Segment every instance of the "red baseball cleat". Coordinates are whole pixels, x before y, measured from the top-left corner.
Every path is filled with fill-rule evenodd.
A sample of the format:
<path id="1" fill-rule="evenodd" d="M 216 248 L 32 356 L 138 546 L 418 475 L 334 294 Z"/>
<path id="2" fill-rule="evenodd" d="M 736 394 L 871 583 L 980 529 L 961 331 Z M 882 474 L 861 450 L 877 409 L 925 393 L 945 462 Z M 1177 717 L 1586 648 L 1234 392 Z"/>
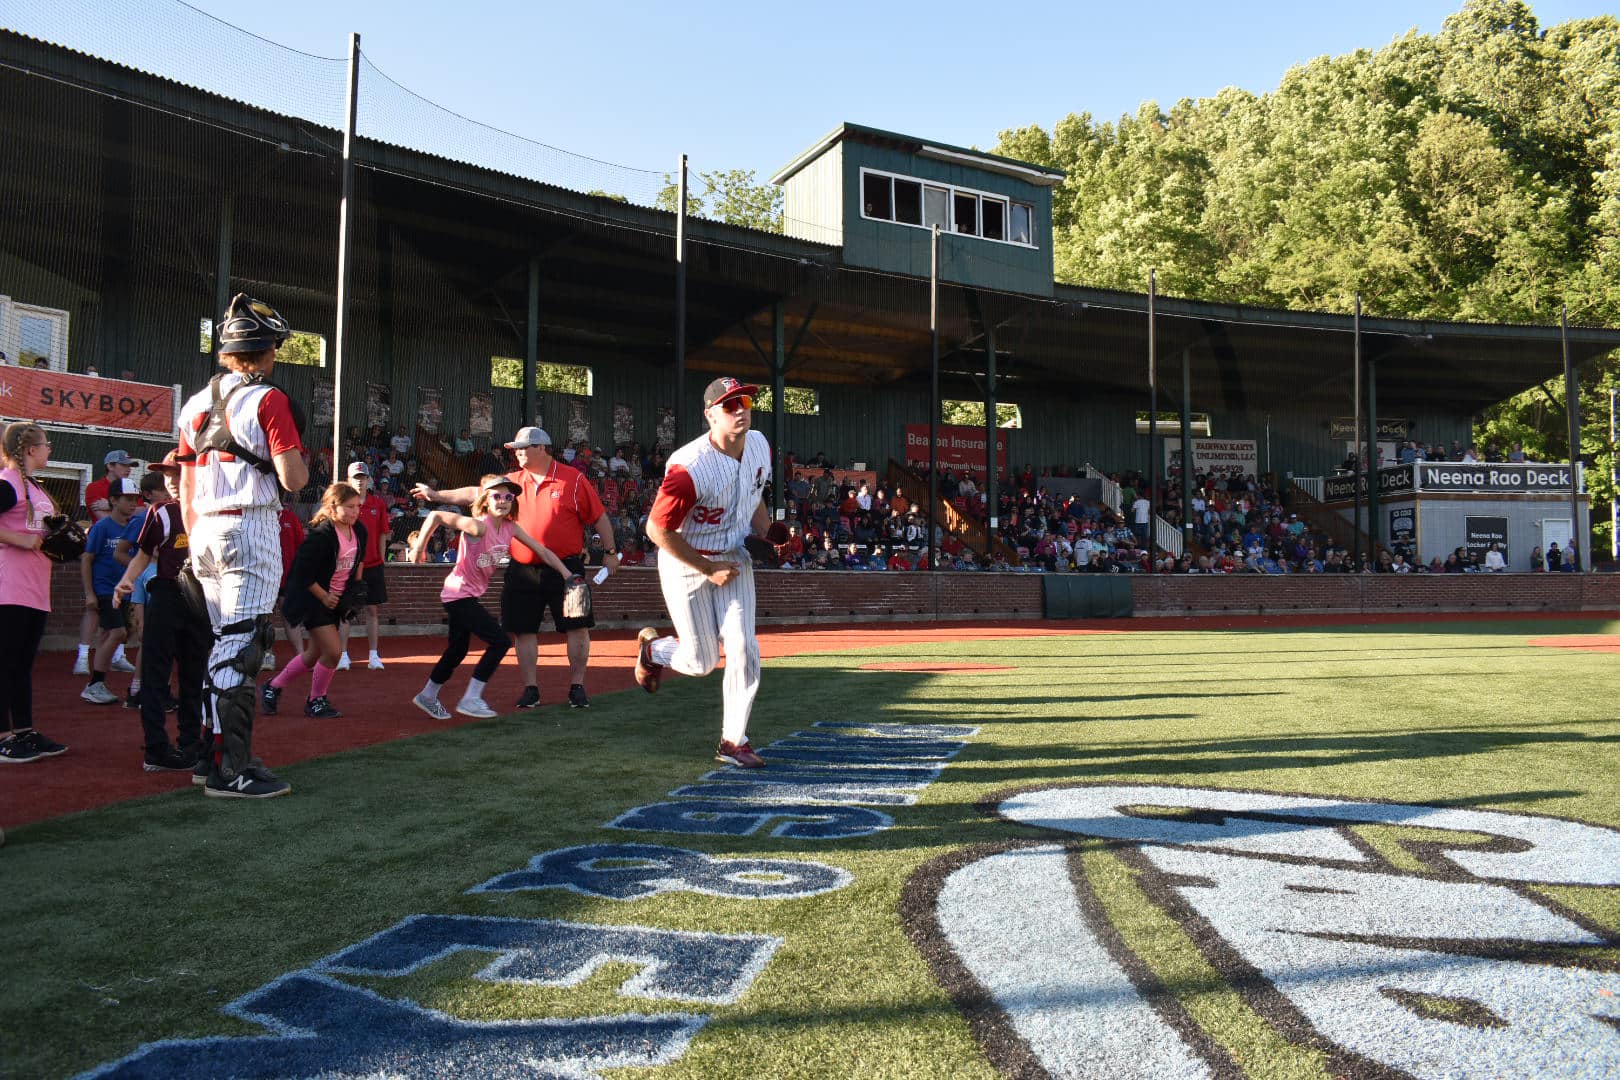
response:
<path id="1" fill-rule="evenodd" d="M 766 762 L 754 752 L 749 743 L 735 744 L 721 740 L 715 755 L 715 760 L 742 768 L 765 768 Z"/>
<path id="2" fill-rule="evenodd" d="M 654 662 L 651 657 L 650 644 L 658 636 L 655 627 L 645 627 L 638 634 L 639 649 L 635 669 L 635 681 L 648 693 L 655 693 L 660 685 L 663 666 Z"/>

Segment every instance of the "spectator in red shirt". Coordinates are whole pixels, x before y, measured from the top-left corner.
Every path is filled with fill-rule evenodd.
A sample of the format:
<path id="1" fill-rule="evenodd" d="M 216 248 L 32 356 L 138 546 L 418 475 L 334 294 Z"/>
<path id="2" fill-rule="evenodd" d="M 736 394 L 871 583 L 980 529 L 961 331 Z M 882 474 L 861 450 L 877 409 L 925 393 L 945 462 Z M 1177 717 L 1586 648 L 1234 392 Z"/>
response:
<path id="1" fill-rule="evenodd" d="M 110 514 L 108 495 L 110 481 L 130 477 L 133 460 L 124 449 L 113 449 L 104 456 L 105 476 L 86 485 L 84 502 L 93 523 Z M 91 644 L 98 633 L 98 620 L 96 612 L 87 609 L 81 619 L 78 652 L 72 673 L 88 675 Z M 121 644 L 111 661 L 118 670 L 132 669 L 124 654 L 124 648 Z"/>
<path id="2" fill-rule="evenodd" d="M 363 556 L 361 580 L 365 583 L 366 606 L 355 614 L 365 622 L 369 648 L 368 669 L 381 670 L 385 667 L 378 650 L 379 607 L 388 600 L 384 568 L 386 546 L 391 526 L 387 502 L 376 493 L 370 468 L 362 462 L 353 462 L 347 467 L 348 482 L 363 495 L 358 520 L 364 526 L 367 543 Z M 346 640 L 336 669 L 347 670 L 350 666 Z"/>

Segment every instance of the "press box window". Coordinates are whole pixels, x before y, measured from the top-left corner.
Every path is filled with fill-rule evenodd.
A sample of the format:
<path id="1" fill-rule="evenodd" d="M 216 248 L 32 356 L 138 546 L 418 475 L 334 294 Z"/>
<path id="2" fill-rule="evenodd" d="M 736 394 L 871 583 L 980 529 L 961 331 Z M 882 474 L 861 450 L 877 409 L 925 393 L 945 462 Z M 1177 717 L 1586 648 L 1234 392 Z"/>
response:
<path id="1" fill-rule="evenodd" d="M 1011 206 L 1011 222 L 1007 239 L 1014 243 L 1032 245 L 1033 227 L 1033 208 L 1026 204 L 1013 202 Z"/>
<path id="2" fill-rule="evenodd" d="M 870 218 L 893 220 L 894 215 L 891 195 L 892 181 L 890 177 L 866 172 L 863 177 L 863 195 L 865 206 L 865 215 Z"/>
<path id="3" fill-rule="evenodd" d="M 957 233 L 969 235 L 978 235 L 978 196 L 958 192 L 954 196 L 953 202 L 954 218 L 954 228 Z"/>
<path id="4" fill-rule="evenodd" d="M 1006 223 L 1007 203 L 984 197 L 980 202 L 982 217 L 982 234 L 986 239 L 1001 240 L 1006 239 Z"/>

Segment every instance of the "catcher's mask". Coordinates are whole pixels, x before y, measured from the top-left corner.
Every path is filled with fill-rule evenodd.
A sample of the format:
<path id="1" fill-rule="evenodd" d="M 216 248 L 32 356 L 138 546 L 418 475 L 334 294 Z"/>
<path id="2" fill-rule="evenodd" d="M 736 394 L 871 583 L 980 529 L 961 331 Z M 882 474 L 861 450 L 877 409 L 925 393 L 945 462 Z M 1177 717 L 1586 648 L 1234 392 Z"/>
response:
<path id="1" fill-rule="evenodd" d="M 290 337 L 291 331 L 286 321 L 271 306 L 239 292 L 231 301 L 221 320 L 217 335 L 219 354 L 252 353 L 280 346 Z"/>

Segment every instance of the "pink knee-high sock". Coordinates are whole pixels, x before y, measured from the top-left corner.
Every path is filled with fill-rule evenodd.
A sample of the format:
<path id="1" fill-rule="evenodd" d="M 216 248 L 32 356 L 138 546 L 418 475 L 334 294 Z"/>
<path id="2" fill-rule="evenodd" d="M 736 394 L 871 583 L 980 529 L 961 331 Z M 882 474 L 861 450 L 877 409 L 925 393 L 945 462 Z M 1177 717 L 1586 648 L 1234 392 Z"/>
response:
<path id="1" fill-rule="evenodd" d="M 310 670 L 300 653 L 296 656 L 270 681 L 270 685 L 278 689 L 283 689 L 296 678 L 306 673 Z"/>
<path id="2" fill-rule="evenodd" d="M 336 669 L 317 661 L 311 681 L 311 699 L 325 697 L 335 675 Z"/>

